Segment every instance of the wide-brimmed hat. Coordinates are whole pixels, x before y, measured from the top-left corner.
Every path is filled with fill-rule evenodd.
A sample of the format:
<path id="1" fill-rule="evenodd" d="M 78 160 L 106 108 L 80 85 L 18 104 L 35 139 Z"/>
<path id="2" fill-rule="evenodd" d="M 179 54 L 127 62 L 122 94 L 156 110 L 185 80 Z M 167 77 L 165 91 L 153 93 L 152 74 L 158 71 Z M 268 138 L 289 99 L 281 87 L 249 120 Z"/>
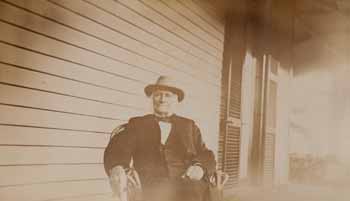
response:
<path id="1" fill-rule="evenodd" d="M 160 76 L 157 80 L 155 84 L 151 84 L 147 85 L 144 89 L 146 96 L 151 96 L 154 91 L 158 89 L 163 90 L 167 90 L 177 94 L 178 98 L 178 101 L 181 102 L 184 98 L 184 91 L 181 89 L 180 88 L 178 82 L 176 81 L 172 78 L 168 76 Z"/>

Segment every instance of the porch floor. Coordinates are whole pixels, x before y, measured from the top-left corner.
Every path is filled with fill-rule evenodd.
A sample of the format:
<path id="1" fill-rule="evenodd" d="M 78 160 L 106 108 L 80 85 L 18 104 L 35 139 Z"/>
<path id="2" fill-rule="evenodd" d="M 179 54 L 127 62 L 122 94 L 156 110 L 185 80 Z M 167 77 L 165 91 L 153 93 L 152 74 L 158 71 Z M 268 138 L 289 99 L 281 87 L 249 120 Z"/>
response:
<path id="1" fill-rule="evenodd" d="M 282 185 L 277 187 L 271 188 L 248 188 L 236 189 L 234 193 L 232 193 L 226 197 L 225 201 L 349 201 L 350 199 L 350 182 L 346 184 L 317 184 L 313 185 L 299 184 L 294 184 Z"/>

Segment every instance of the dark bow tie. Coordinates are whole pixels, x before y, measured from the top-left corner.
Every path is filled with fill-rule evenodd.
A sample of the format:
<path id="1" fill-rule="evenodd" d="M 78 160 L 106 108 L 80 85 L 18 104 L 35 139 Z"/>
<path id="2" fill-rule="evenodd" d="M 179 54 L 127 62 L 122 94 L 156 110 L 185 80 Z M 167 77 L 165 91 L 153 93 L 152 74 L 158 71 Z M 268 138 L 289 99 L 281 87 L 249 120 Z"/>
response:
<path id="1" fill-rule="evenodd" d="M 172 121 L 172 117 L 171 116 L 165 117 L 154 116 L 156 117 L 154 118 L 158 121 L 171 123 Z"/>

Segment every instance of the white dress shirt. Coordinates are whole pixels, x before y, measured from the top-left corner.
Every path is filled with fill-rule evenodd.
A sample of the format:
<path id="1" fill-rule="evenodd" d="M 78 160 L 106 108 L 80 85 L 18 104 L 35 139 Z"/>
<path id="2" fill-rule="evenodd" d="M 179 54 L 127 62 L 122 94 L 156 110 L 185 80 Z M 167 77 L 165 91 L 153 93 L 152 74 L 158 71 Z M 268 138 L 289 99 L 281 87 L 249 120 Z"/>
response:
<path id="1" fill-rule="evenodd" d="M 170 122 L 164 122 L 160 121 L 157 123 L 159 123 L 161 134 L 161 143 L 164 145 L 169 136 L 171 129 L 172 126 Z"/>

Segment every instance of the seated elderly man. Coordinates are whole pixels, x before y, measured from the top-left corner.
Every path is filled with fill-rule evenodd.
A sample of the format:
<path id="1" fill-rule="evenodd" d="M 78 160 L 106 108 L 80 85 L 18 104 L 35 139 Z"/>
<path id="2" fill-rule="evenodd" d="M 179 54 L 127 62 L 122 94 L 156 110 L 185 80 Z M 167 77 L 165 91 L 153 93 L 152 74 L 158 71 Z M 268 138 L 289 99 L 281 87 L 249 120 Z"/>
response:
<path id="1" fill-rule="evenodd" d="M 202 139 L 201 132 L 193 120 L 176 115 L 173 111 L 176 105 L 184 99 L 184 93 L 172 78 L 164 76 L 160 76 L 156 83 L 146 86 L 144 90 L 146 95 L 152 98 L 154 113 L 143 116 L 131 118 L 124 129 L 119 132 L 111 140 L 105 151 L 104 163 L 107 174 L 113 179 L 117 176 L 114 170 L 120 168 L 128 169 L 132 159 L 133 166 L 140 176 L 143 192 L 143 200 L 148 201 L 200 201 L 207 200 L 208 186 L 207 178 L 215 171 L 216 164 L 213 152 L 208 149 Z"/>

